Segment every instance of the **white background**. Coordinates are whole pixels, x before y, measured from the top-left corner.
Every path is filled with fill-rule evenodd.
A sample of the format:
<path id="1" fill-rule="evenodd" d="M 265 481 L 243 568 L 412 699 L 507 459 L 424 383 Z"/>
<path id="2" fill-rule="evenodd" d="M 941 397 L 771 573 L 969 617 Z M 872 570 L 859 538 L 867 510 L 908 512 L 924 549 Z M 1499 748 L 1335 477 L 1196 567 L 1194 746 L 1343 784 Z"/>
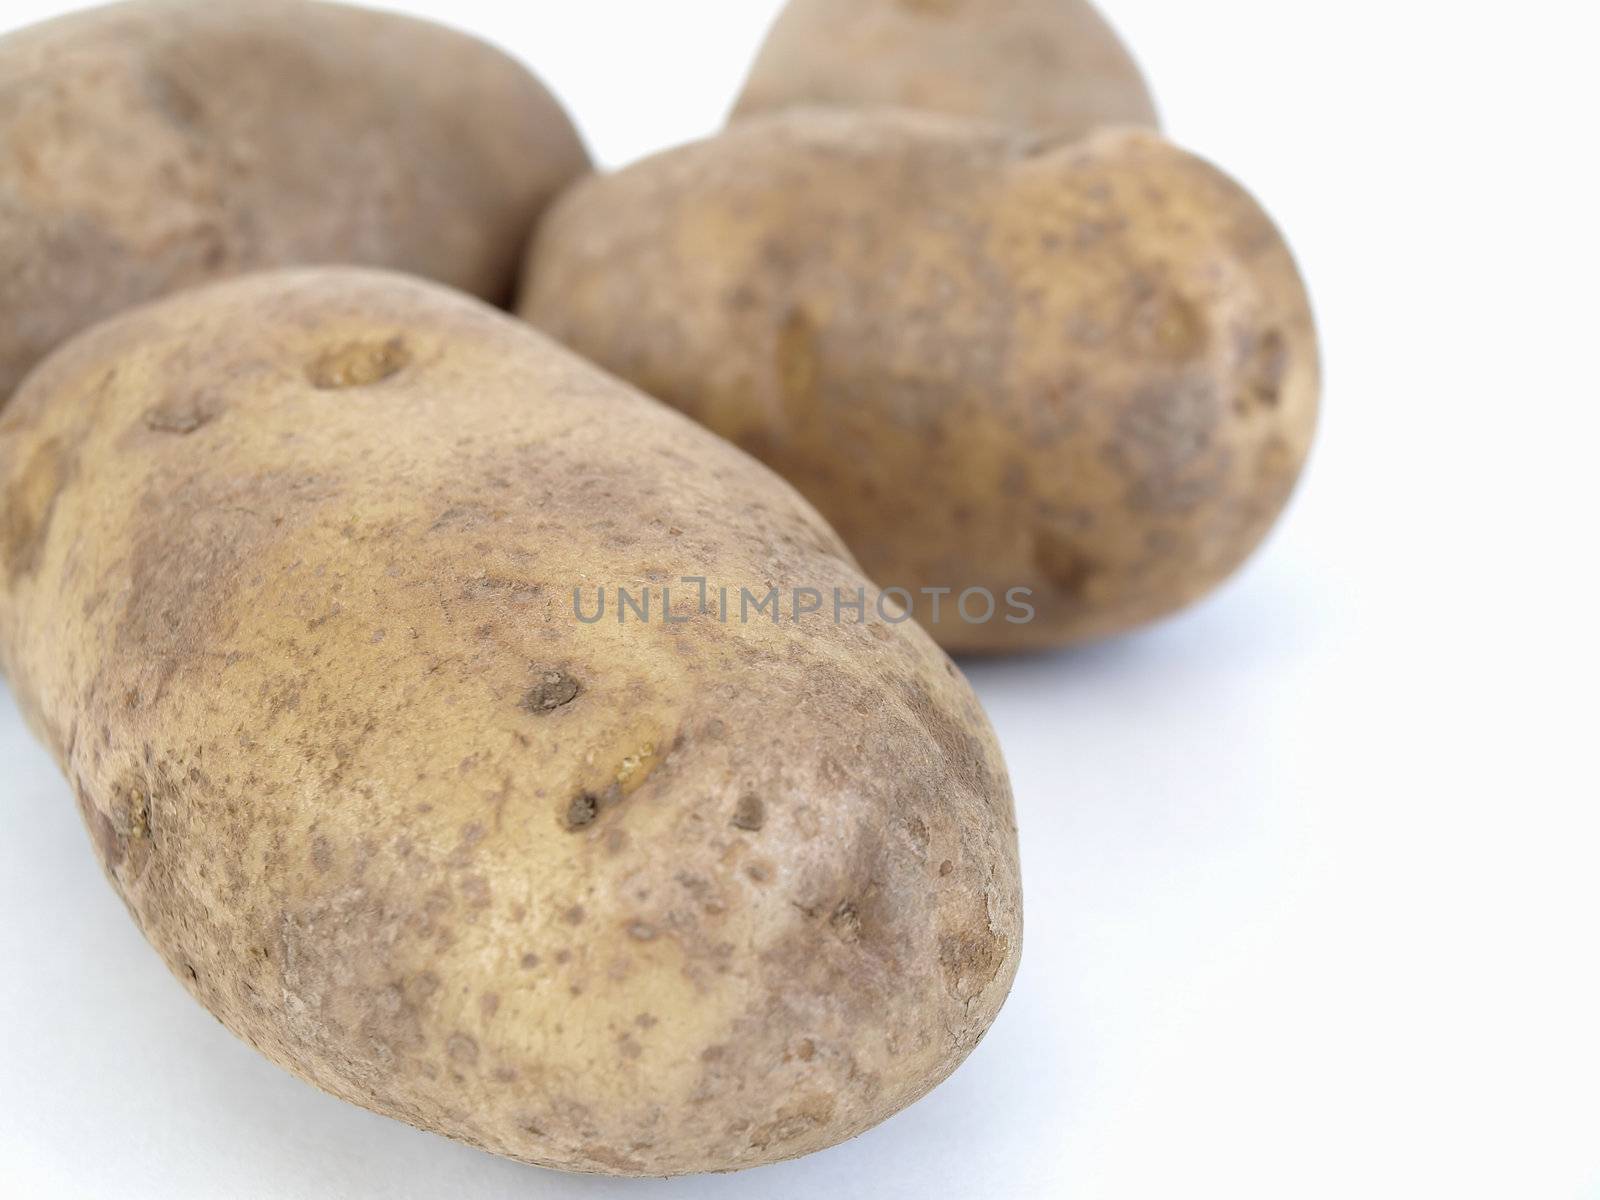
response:
<path id="1" fill-rule="evenodd" d="M 1600 805 L 1595 560 L 1600 461 L 1600 265 L 1595 18 L 1571 0 L 1503 5 L 1387 0 L 1319 4 L 1261 0 L 1107 0 L 1152 78 L 1172 135 L 1247 181 L 1289 232 L 1313 289 L 1326 345 L 1326 418 L 1311 474 L 1281 531 L 1239 580 L 1197 611 L 1149 632 L 1089 651 L 970 668 L 1012 764 L 1023 837 L 1029 939 L 1015 992 L 993 1032 L 965 1067 L 929 1099 L 856 1141 L 809 1159 L 734 1176 L 643 1183 L 563 1176 L 498 1160 L 331 1100 L 260 1059 L 196 1006 L 144 945 L 96 867 L 67 789 L 0 695 L 0 1197 L 13 1198 L 602 1197 L 1030 1198 L 1600 1197 Z M 582 3 L 413 2 L 408 5 L 498 40 L 535 66 L 571 105 L 599 157 L 611 166 L 716 128 L 778 0 L 586 0 Z M 24 24 L 63 6 L 0 0 L 0 25 Z"/>

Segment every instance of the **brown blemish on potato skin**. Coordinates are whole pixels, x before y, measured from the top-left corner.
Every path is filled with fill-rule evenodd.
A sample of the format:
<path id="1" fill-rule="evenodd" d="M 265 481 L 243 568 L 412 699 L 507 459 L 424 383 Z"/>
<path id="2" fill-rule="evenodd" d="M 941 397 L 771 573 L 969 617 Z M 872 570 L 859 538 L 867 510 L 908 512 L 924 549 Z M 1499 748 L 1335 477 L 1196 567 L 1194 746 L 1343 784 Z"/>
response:
<path id="1" fill-rule="evenodd" d="M 540 680 L 523 698 L 521 705 L 524 710 L 534 715 L 545 715 L 569 704 L 578 697 L 582 690 L 581 683 L 575 678 L 562 671 L 553 670 L 542 673 Z"/>
<path id="2" fill-rule="evenodd" d="M 1004 938 L 994 936 L 988 929 L 986 922 L 963 926 L 960 931 L 946 935 L 940 942 L 940 962 L 950 991 L 963 1001 L 979 993 L 992 982 L 1005 960 L 1008 948 Z"/>
<path id="3" fill-rule="evenodd" d="M 1098 565 L 1078 548 L 1072 535 L 1056 528 L 1044 527 L 1035 532 L 1034 561 L 1043 577 L 1060 593 L 1081 603 L 1091 603 Z"/>
<path id="4" fill-rule="evenodd" d="M 818 332 L 803 308 L 795 307 L 783 320 L 778 330 L 776 370 L 784 406 L 791 420 L 806 421 L 817 402 L 817 389 L 821 372 Z"/>
<path id="5" fill-rule="evenodd" d="M 1235 401 L 1235 410 L 1242 416 L 1276 410 L 1282 402 L 1282 392 L 1291 363 L 1290 347 L 1283 333 L 1274 328 L 1258 334 L 1252 331 L 1241 334 L 1238 339 L 1239 357 L 1243 365 L 1243 383 Z"/>
<path id="6" fill-rule="evenodd" d="M 575 831 L 586 828 L 594 822 L 599 814 L 600 798 L 590 791 L 582 791 L 572 798 L 564 813 L 564 824 L 567 829 Z"/>
<path id="7" fill-rule="evenodd" d="M 843 941 L 852 943 L 861 940 L 861 922 L 859 913 L 854 903 L 848 900 L 841 901 L 829 918 L 829 923 L 839 938 Z"/>
<path id="8" fill-rule="evenodd" d="M 49 533 L 59 497 L 74 475 L 74 460 L 61 439 L 50 439 L 33 451 L 16 476 L 5 488 L 0 516 L 0 567 L 13 583 L 34 570 Z"/>
<path id="9" fill-rule="evenodd" d="M 1174 613 L 1212 590 L 1244 563 L 1278 518 L 1310 450 L 1319 405 L 1320 357 L 1306 292 L 1283 240 L 1256 202 L 1213 167 L 1150 134 L 1132 130 L 1043 139 L 921 112 L 817 108 L 746 118 L 718 137 L 579 184 L 551 210 L 530 247 L 520 313 L 542 329 L 763 459 L 819 507 L 874 579 L 911 591 L 917 616 L 949 650 L 980 653 L 1058 646 L 1104 637 Z M 971 587 L 996 597 L 998 616 L 984 624 L 962 620 L 956 597 Z M 642 293 L 609 269 L 619 259 L 637 262 L 654 285 Z M 1007 622 L 1011 589 L 1027 589 L 1033 619 Z M 925 589 L 948 588 L 937 621 Z"/>
<path id="10" fill-rule="evenodd" d="M 275 1061 L 340 1097 L 504 1155 L 561 1168 L 666 1174 L 757 1165 L 840 1142 L 911 1102 L 955 1068 L 1000 1008 L 1020 949 L 1020 895 L 1009 791 L 994 739 L 959 674 L 916 627 L 776 626 L 587 627 L 571 621 L 557 585 L 514 621 L 490 621 L 506 595 L 468 587 L 477 578 L 557 580 L 649 570 L 860 584 L 849 554 L 806 506 L 749 460 L 555 350 L 519 324 L 420 284 L 367 273 L 310 271 L 254 278 L 131 314 L 77 341 L 13 400 L 0 446 L 0 495 L 42 443 L 73 440 L 96 501 L 51 524 L 33 573 L 0 586 L 0 654 L 71 776 L 98 855 L 150 942 L 219 1020 Z M 333 331 L 340 341 L 393 332 L 445 348 L 472 401 L 435 369 L 400 372 L 387 383 L 379 457 L 370 406 L 327 402 L 298 373 Z M 153 399 L 136 380 L 182 343 L 192 354 L 183 381 L 229 397 L 202 456 L 138 428 Z M 950 992 L 940 948 L 981 913 L 1003 946 L 997 973 L 963 1000 Z M 520 708 L 535 672 L 583 663 L 584 695 L 543 718 Z M 617 789 L 583 829 L 555 820 L 573 797 L 604 783 Z M 91 421 L 87 398 L 111 360 L 126 367 Z M 731 825 L 743 796 L 763 799 L 759 832 Z M 978 866 L 950 881 L 931 874 L 941 856 Z M 621 513 L 634 537 L 625 548 L 605 540 Z M 438 527 L 451 508 L 478 515 Z"/>
<path id="11" fill-rule="evenodd" d="M 740 797 L 730 823 L 736 828 L 749 832 L 759 832 L 765 823 L 765 806 L 759 797 L 749 794 Z"/>
<path id="12" fill-rule="evenodd" d="M 121 864 L 125 856 L 124 841 L 117 831 L 114 823 L 110 817 L 98 810 L 92 810 L 89 819 L 89 825 L 102 861 L 110 871 L 114 872 Z"/>
<path id="13" fill-rule="evenodd" d="M 777 1118 L 758 1127 L 750 1134 L 749 1142 L 754 1149 L 765 1151 L 775 1144 L 787 1143 L 802 1137 L 832 1120 L 835 1108 L 835 1099 L 825 1094 L 814 1094 L 784 1105 L 779 1111 Z"/>
<path id="14" fill-rule="evenodd" d="M 145 428 L 154 433 L 186 436 L 195 432 L 215 419 L 217 412 L 211 403 L 197 398 L 181 402 L 172 402 L 149 410 L 145 415 L 143 421 Z"/>
<path id="15" fill-rule="evenodd" d="M 312 838 L 311 859 L 313 867 L 320 873 L 327 873 L 333 867 L 333 852 L 329 841 L 325 836 L 317 835 Z"/>

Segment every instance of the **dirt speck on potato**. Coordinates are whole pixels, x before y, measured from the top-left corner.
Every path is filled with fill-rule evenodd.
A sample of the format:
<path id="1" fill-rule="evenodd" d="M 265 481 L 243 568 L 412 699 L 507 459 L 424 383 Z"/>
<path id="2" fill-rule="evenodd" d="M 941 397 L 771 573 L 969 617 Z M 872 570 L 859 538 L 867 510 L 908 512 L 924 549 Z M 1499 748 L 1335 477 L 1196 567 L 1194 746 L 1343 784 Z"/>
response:
<path id="1" fill-rule="evenodd" d="M 548 671 L 543 673 L 538 683 L 526 693 L 522 701 L 522 708 L 535 715 L 545 715 L 570 703 L 577 698 L 582 689 L 580 681 L 562 671 Z"/>
<path id="2" fill-rule="evenodd" d="M 765 805 L 759 797 L 748 793 L 741 796 L 735 808 L 731 823 L 737 828 L 749 832 L 757 832 L 763 828 L 766 818 Z"/>
<path id="3" fill-rule="evenodd" d="M 592 792 L 584 791 L 573 797 L 566 808 L 564 818 L 566 827 L 571 830 L 580 830 L 594 823 L 599 814 L 601 798 Z"/>

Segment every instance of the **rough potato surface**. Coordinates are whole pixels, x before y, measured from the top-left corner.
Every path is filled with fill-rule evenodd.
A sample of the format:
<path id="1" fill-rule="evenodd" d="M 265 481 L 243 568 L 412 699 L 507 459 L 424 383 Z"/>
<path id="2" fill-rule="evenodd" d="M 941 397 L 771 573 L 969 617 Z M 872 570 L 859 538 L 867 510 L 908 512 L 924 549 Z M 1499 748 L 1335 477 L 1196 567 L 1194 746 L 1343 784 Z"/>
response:
<path id="1" fill-rule="evenodd" d="M 1085 0 L 790 0 L 770 33 L 735 110 L 735 117 L 806 105 L 911 107 L 990 121 L 1044 135 L 1070 140 L 1106 126 L 1157 127 L 1156 108 L 1136 62 L 1096 7 Z"/>
<path id="2" fill-rule="evenodd" d="M 588 167 L 587 155 L 564 111 L 530 72 L 482 42 L 425 22 L 350 7 L 290 0 L 137 0 L 59 18 L 0 39 L 0 407 L 33 363 L 72 333 L 136 303 L 190 285 L 255 268 L 306 263 L 356 263 L 407 270 L 497 301 L 508 300 L 527 232 L 550 196 Z"/>
<path id="3" fill-rule="evenodd" d="M 765 460 L 817 505 L 878 585 L 912 590 L 919 615 L 948 650 L 983 652 L 1057 646 L 1119 632 L 1183 607 L 1229 576 L 1266 535 L 1291 492 L 1311 444 L 1319 396 L 1319 356 L 1306 294 L 1283 239 L 1253 199 L 1218 170 L 1145 131 L 1110 131 L 1063 145 L 950 118 L 904 111 L 799 110 L 740 123 L 718 137 L 579 184 L 553 207 L 531 248 L 521 312 L 542 329 Z M 954 598 L 966 589 L 1031 590 L 1032 622 L 962 620 Z M 935 622 L 929 589 L 951 589 Z"/>
<path id="4" fill-rule="evenodd" d="M 991 731 L 965 680 L 914 623 L 722 622 L 673 593 L 681 624 L 575 620 L 573 587 L 672 585 L 685 575 L 749 585 L 867 586 L 838 538 L 790 488 L 741 452 L 568 354 L 522 323 L 445 289 L 376 272 L 334 269 L 254 275 L 156 302 L 81 334 L 38 368 L 0 419 L 0 659 L 31 722 L 67 774 L 102 863 L 135 919 L 186 987 L 231 1029 L 281 1065 L 345 1099 L 508 1156 L 572 1170 L 644 1176 L 734 1169 L 814 1151 L 860 1132 L 927 1092 L 968 1054 L 999 1010 L 1021 951 L 1018 862 L 1009 784 Z"/>

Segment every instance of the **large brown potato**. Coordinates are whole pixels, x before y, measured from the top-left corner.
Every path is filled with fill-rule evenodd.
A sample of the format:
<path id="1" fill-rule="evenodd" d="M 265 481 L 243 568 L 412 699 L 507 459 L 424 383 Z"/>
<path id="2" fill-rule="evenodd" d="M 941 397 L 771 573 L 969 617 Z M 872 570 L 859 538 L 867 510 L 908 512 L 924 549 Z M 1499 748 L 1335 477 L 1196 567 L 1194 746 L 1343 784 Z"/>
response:
<path id="1" fill-rule="evenodd" d="M 764 46 L 734 112 L 738 116 L 803 105 L 902 106 L 983 119 L 1067 141 L 1108 125 L 1157 126 L 1156 109 L 1139 68 L 1099 11 L 1086 0 L 789 0 Z"/>
<path id="2" fill-rule="evenodd" d="M 1251 197 L 1212 167 L 1147 133 L 1125 130 L 1058 147 L 950 118 L 912 112 L 813 110 L 742 122 L 716 138 L 577 185 L 553 207 L 532 247 L 521 311 L 539 327 L 765 459 L 821 509 L 877 584 L 913 590 L 920 617 L 949 650 L 990 651 L 1059 645 L 1121 631 L 1186 605 L 1228 576 L 1263 538 L 1289 495 L 1311 443 L 1318 398 L 1318 353 L 1306 296 L 1284 242 Z M 1017 624 L 1004 598 L 1015 589 L 1031 590 L 1035 620 Z M 998 606 L 991 620 L 981 591 L 960 614 L 963 590 L 986 589 Z"/>
<path id="3" fill-rule="evenodd" d="M 491 300 L 508 300 L 527 230 L 551 195 L 589 165 L 570 120 L 542 85 L 517 63 L 474 39 L 424 22 L 355 8 L 293 0 L 137 0 L 61 18 L 0 39 L 0 407 L 32 364 L 70 334 L 135 303 L 193 283 L 263 266 L 347 262 L 393 267 L 444 281 Z"/>
<path id="4" fill-rule="evenodd" d="M 375 272 L 314 269 L 253 276 L 161 300 L 83 333 L 39 367 L 0 418 L 0 658 L 32 723 L 63 766 L 112 883 L 180 980 L 230 1028 L 280 1064 L 352 1102 L 525 1161 L 606 1174 L 661 1174 L 737 1168 L 807 1153 L 862 1131 L 928 1091 L 966 1056 L 995 1016 L 1015 974 L 1021 934 L 1015 828 L 1006 774 L 991 731 L 964 679 L 915 624 L 831 612 L 779 619 L 720 617 L 717 588 L 867 588 L 838 538 L 791 489 L 743 453 L 569 355 L 520 322 L 438 287 Z M 598 588 L 652 595 L 652 618 L 588 622 Z M 683 576 L 708 578 L 709 610 L 701 612 Z"/>

